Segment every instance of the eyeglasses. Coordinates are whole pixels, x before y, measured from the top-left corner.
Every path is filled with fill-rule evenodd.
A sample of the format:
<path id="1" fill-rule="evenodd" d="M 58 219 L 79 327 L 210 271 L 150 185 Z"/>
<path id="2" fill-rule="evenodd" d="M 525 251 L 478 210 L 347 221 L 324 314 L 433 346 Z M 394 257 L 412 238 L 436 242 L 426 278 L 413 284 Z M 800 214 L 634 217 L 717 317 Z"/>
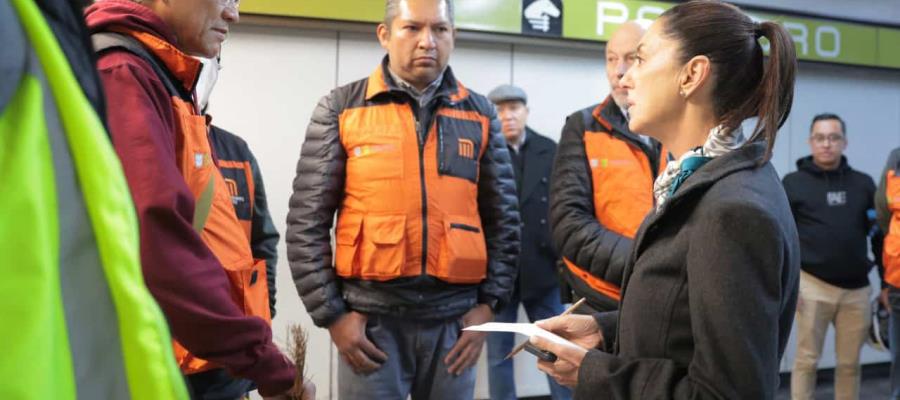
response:
<path id="1" fill-rule="evenodd" d="M 817 145 L 823 145 L 827 142 L 834 143 L 839 143 L 843 142 L 844 138 L 842 135 L 832 134 L 834 135 L 813 135 L 809 138 L 811 142 Z"/>
<path id="2" fill-rule="evenodd" d="M 240 0 L 217 0 L 218 4 L 226 8 L 233 8 L 231 9 L 237 10 L 239 6 Z"/>

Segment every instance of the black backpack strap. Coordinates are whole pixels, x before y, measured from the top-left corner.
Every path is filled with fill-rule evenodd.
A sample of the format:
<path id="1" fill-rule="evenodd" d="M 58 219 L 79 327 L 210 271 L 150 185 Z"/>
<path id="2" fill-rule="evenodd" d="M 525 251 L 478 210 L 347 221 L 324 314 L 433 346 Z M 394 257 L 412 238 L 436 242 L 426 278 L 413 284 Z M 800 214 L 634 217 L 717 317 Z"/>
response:
<path id="1" fill-rule="evenodd" d="M 91 34 L 91 37 L 95 52 L 100 56 L 107 52 L 114 50 L 124 50 L 135 55 L 148 62 L 160 81 L 163 83 L 170 96 L 175 96 L 184 99 L 192 99 L 191 94 L 186 92 L 181 86 L 176 83 L 177 81 L 159 59 L 148 51 L 139 41 L 127 35 L 109 32 Z"/>

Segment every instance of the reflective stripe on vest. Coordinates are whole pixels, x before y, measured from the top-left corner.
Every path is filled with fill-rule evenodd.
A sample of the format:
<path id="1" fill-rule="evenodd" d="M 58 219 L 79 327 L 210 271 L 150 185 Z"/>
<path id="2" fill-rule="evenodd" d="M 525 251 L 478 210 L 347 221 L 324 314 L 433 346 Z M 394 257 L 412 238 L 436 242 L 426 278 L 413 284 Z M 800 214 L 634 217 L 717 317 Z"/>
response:
<path id="1" fill-rule="evenodd" d="M 587 271 L 583 270 L 567 259 L 563 257 L 563 262 L 571 274 L 583 281 L 595 291 L 607 297 L 616 301 L 620 301 L 620 290 L 619 286 L 613 284 L 598 278 Z"/>
<path id="2" fill-rule="evenodd" d="M 344 110 L 339 116 L 340 138 L 347 155 L 344 197 L 337 223 L 335 261 L 336 272 L 340 277 L 380 281 L 426 274 L 450 283 L 471 284 L 480 282 L 486 276 L 487 252 L 477 203 L 479 164 L 488 144 L 490 122 L 486 116 L 446 105 L 440 106 L 430 127 L 424 145 L 420 148 L 413 109 L 409 104 L 387 101 Z M 385 85 L 381 66 L 369 77 L 369 92 Z M 462 101 L 467 93 L 460 83 L 459 93 L 452 101 Z"/>
<path id="3" fill-rule="evenodd" d="M 887 170 L 886 181 L 886 189 L 887 205 L 891 215 L 889 230 L 885 236 L 883 252 L 883 257 L 885 281 L 895 287 L 900 287 L 900 176 L 895 176 L 897 168 Z"/>
<path id="4" fill-rule="evenodd" d="M 270 316 L 265 261 L 253 259 L 248 236 L 236 216 L 227 185 L 213 159 L 206 118 L 198 114 L 193 104 L 182 99 L 178 93 L 170 93 L 175 120 L 177 159 L 179 169 L 196 202 L 194 226 L 203 241 L 219 261 L 228 276 L 231 286 L 232 298 L 245 315 L 256 316 L 270 322 Z M 172 45 L 149 33 L 117 30 L 117 33 L 126 35 L 136 40 L 164 64 L 166 69 L 174 75 L 191 79 L 199 74 L 200 62 L 186 55 Z M 176 358 L 184 374 L 192 374 L 215 368 L 214 364 L 193 355 L 176 341 L 174 345 Z M 157 77 L 162 80 L 170 79 L 167 75 Z M 177 87 L 172 81 L 166 88 Z M 156 60 L 144 58 L 152 65 Z M 154 69 L 161 69 L 158 64 Z"/>
<path id="5" fill-rule="evenodd" d="M 8 299 L 0 302 L 0 314 L 16 324 L 0 331 L 0 342 L 4 343 L 4 354 L 0 359 L 0 374 L 8 378 L 0 386 L 0 399 L 39 399 L 188 399 L 187 393 L 172 354 L 165 319 L 143 283 L 140 265 L 137 222 L 124 175 L 99 118 L 88 102 L 52 32 L 32 0 L 12 0 L 32 48 L 28 70 L 9 106 L 0 117 L 0 178 L 6 190 L 0 200 L 0 254 L 15 254 L 16 262 L 0 264 L 5 279 L 0 280 L 0 293 Z"/>

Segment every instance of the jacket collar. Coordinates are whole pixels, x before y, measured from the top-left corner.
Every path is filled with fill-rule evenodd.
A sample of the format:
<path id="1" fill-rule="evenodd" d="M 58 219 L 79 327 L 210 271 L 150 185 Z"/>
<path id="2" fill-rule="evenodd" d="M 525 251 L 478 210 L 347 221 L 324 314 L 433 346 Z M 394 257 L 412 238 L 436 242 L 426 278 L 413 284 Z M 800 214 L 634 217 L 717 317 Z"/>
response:
<path id="1" fill-rule="evenodd" d="M 651 213 L 646 222 L 647 227 L 658 221 L 660 217 L 666 214 L 679 204 L 683 199 L 708 188 L 718 181 L 729 175 L 742 170 L 757 168 L 763 159 L 766 149 L 765 142 L 757 141 L 718 157 L 714 158 L 690 176 L 676 192 L 667 201 L 659 211 Z"/>
<path id="2" fill-rule="evenodd" d="M 628 122 L 623 113 L 610 95 L 604 101 L 594 108 L 592 115 L 596 121 L 612 133 L 613 132 L 620 134 L 632 140 L 643 143 L 639 136 L 631 132 L 628 126 Z"/>
<path id="3" fill-rule="evenodd" d="M 152 53 L 158 58 L 186 90 L 193 93 L 201 71 L 202 65 L 199 60 L 189 56 L 176 47 L 177 42 L 174 33 L 153 11 L 146 7 L 128 0 L 103 0 L 95 3 L 85 10 L 85 16 L 91 33 L 106 32 L 114 32 L 128 35 L 139 41 Z"/>
<path id="4" fill-rule="evenodd" d="M 399 93 L 404 92 L 391 77 L 387 69 L 389 62 L 387 54 L 379 65 L 368 78 L 366 94 L 366 100 L 371 100 L 379 95 L 387 93 Z M 452 102 L 459 102 L 466 99 L 469 94 L 467 88 L 457 81 L 452 71 L 451 67 L 447 66 L 443 74 L 443 79 L 434 97 L 446 97 Z"/>

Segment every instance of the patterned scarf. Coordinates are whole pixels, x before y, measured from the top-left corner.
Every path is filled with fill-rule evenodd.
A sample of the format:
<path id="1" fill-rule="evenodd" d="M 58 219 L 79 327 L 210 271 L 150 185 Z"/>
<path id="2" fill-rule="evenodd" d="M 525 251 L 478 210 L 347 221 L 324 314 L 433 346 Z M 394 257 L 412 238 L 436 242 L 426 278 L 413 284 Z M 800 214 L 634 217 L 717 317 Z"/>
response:
<path id="1" fill-rule="evenodd" d="M 654 196 L 656 200 L 657 211 L 661 210 L 664 203 L 692 173 L 714 158 L 723 155 L 744 145 L 745 139 L 741 128 L 731 131 L 726 131 L 721 125 L 711 130 L 704 145 L 691 150 L 682 155 L 678 160 L 668 163 L 666 170 L 657 177 L 654 186 Z"/>

